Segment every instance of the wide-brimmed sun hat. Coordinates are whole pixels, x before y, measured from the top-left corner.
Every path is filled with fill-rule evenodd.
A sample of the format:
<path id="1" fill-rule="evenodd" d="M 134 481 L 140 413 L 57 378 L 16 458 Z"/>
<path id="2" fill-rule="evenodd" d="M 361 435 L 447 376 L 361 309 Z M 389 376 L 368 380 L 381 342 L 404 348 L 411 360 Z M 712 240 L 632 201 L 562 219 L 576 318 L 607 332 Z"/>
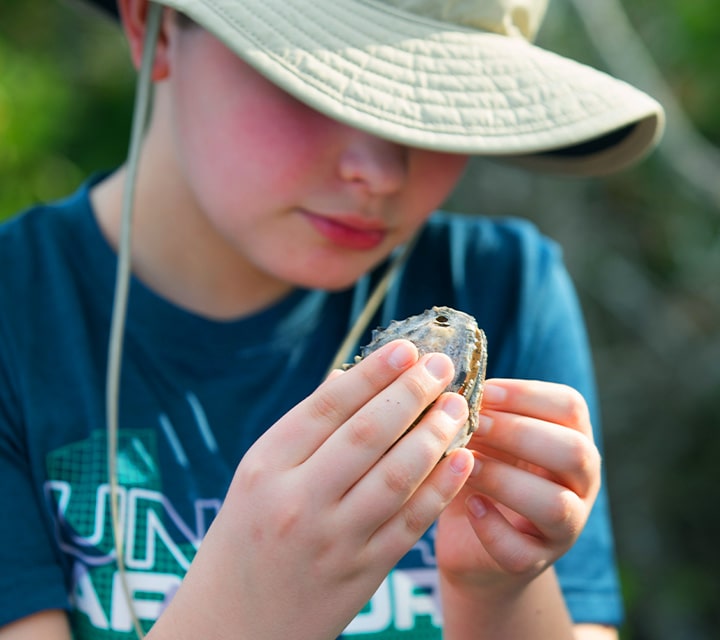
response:
<path id="1" fill-rule="evenodd" d="M 434 150 L 506 158 L 532 168 L 581 175 L 599 175 L 622 169 L 644 156 L 658 142 L 665 121 L 661 105 L 641 91 L 598 70 L 553 53 L 531 43 L 544 16 L 549 0 L 161 0 L 161 4 L 177 9 L 208 30 L 273 83 L 324 114 L 355 127 L 403 144 Z M 90 0 L 115 12 L 114 0 Z"/>

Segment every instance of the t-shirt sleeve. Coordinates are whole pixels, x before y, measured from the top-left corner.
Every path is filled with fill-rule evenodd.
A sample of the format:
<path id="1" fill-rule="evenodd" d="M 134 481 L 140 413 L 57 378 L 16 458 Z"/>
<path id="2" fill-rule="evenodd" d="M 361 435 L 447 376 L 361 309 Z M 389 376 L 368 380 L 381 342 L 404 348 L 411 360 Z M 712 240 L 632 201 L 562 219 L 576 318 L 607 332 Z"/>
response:
<path id="1" fill-rule="evenodd" d="M 519 346 L 511 375 L 522 378 L 547 380 L 567 384 L 581 392 L 589 405 L 596 442 L 602 451 L 602 437 L 592 359 L 584 321 L 574 286 L 563 262 L 561 252 L 555 244 L 541 238 L 536 242 L 532 239 L 527 240 L 519 301 Z M 604 485 L 599 494 L 584 531 L 572 549 L 556 563 L 556 569 L 571 615 L 576 622 L 591 622 L 617 625 L 622 621 L 623 611 L 616 566 L 607 492 Z"/>
<path id="2" fill-rule="evenodd" d="M 560 248 L 539 233 L 534 226 L 524 221 L 509 220 L 490 227 L 482 226 L 475 245 L 469 238 L 464 262 L 463 307 L 476 308 L 479 319 L 486 316 L 489 347 L 489 376 L 545 380 L 566 384 L 579 390 L 589 404 L 596 443 L 602 451 L 602 439 L 593 366 L 585 324 L 576 292 L 563 260 Z M 623 611 L 610 520 L 607 491 L 603 485 L 582 535 L 571 550 L 557 562 L 556 569 L 571 615 L 575 621 L 617 625 L 622 621 Z"/>
<path id="3" fill-rule="evenodd" d="M 32 469 L 27 435 L 23 426 L 16 385 L 13 379 L 9 342 L 0 321 L 0 515 L 0 608 L 0 626 L 42 610 L 64 608 L 69 605 L 63 574 L 53 550 L 55 546 L 49 517 L 36 487 L 43 483 L 35 477 L 37 470 Z"/>

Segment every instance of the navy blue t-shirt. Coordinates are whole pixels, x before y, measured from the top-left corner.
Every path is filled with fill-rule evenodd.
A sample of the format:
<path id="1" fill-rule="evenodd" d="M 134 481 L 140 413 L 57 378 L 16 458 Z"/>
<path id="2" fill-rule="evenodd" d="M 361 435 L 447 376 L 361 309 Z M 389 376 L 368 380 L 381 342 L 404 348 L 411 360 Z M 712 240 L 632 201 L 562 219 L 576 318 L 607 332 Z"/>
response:
<path id="1" fill-rule="evenodd" d="M 0 625 L 50 607 L 68 609 L 77 639 L 132 637 L 131 617 L 118 580 L 110 522 L 106 456 L 104 385 L 116 257 L 98 228 L 88 199 L 89 183 L 67 200 L 28 211 L 0 228 L 0 487 Z M 223 498 L 237 463 L 252 443 L 277 419 L 316 388 L 382 269 L 337 294 L 299 289 L 265 311 L 234 321 L 211 321 L 170 304 L 135 279 L 131 286 L 121 383 L 118 467 L 126 567 L 135 610 L 148 628 L 174 594 Z M 599 424 L 591 363 L 584 326 L 574 291 L 557 247 L 527 222 L 436 213 L 427 224 L 411 256 L 368 330 L 436 305 L 448 305 L 473 314 L 489 337 L 489 376 L 541 379 L 566 383 L 578 389 L 588 400 L 596 429 Z M 346 631 L 346 638 L 439 640 L 441 624 L 432 528 L 396 567 Z M 605 492 L 601 493 L 580 540 L 555 566 L 574 621 L 618 624 L 622 613 Z"/>

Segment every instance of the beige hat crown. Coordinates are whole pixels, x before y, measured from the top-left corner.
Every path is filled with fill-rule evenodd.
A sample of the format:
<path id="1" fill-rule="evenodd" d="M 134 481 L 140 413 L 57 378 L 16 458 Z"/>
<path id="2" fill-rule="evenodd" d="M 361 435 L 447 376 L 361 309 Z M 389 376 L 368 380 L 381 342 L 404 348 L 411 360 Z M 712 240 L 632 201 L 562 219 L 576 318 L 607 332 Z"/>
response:
<path id="1" fill-rule="evenodd" d="M 424 0 L 380 0 L 385 3 L 407 12 L 442 22 L 450 23 L 510 36 L 518 36 L 530 41 L 534 39 L 547 10 L 548 0 L 489 0 L 481 3 L 476 0 L 446 0 L 442 1 Z"/>

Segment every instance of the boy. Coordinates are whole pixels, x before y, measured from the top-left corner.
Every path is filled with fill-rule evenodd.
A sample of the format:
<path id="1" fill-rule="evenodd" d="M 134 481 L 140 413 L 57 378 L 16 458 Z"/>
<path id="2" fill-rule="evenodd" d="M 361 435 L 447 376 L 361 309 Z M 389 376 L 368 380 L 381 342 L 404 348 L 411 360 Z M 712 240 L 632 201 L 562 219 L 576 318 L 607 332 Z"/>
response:
<path id="1" fill-rule="evenodd" d="M 117 637 L 180 638 L 440 638 L 612 638 L 620 611 L 600 464 L 591 424 L 596 421 L 591 368 L 577 303 L 555 247 L 527 224 L 432 214 L 460 178 L 468 153 L 516 156 L 517 161 L 568 171 L 603 172 L 624 166 L 646 152 L 660 132 L 662 113 L 657 103 L 621 83 L 528 45 L 544 11 L 543 1 L 449 3 L 270 0 L 167 0 L 163 9 L 144 0 L 119 0 L 120 14 L 134 60 L 154 82 L 153 110 L 135 163 L 92 179 L 67 201 L 31 210 L 6 226 L 0 235 L 3 309 L 32 285 L 47 293 L 0 319 L 0 470 L 3 486 L 2 558 L 0 639 Z M 405 340 L 391 343 L 345 373 L 324 371 L 396 248 L 415 237 L 416 245 L 397 273 L 372 326 L 443 303 L 471 312 L 489 335 L 490 371 L 477 433 L 467 448 L 441 455 L 468 415 L 462 396 L 442 392 L 454 371 L 441 354 L 422 356 Z M 119 431 L 106 424 L 103 392 L 111 321 L 116 255 L 131 246 L 133 269 L 119 387 Z M 424 407 L 440 397 L 413 430 L 403 435 Z"/>

